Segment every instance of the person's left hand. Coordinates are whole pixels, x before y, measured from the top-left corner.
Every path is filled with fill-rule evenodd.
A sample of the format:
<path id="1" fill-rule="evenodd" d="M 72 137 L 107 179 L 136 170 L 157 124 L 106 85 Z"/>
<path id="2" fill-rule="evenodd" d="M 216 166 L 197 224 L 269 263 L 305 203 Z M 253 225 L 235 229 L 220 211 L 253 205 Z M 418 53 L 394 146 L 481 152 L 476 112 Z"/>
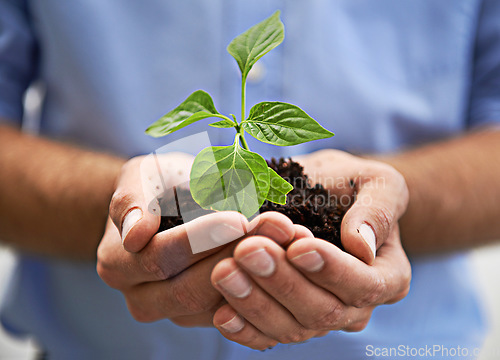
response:
<path id="1" fill-rule="evenodd" d="M 411 268 L 400 241 L 397 221 L 404 212 L 408 201 L 408 192 L 403 178 L 398 172 L 384 164 L 359 158 L 337 151 L 321 151 L 300 160 L 308 173 L 325 177 L 325 171 L 336 171 L 355 186 L 350 189 L 357 192 L 357 200 L 346 214 L 342 224 L 342 242 L 346 252 L 323 240 L 313 238 L 311 233 L 305 230 L 296 232 L 295 240 L 286 250 L 266 237 L 252 236 L 241 241 L 235 249 L 233 257 L 222 260 L 212 271 L 212 283 L 222 294 L 228 303 L 217 310 L 213 320 L 214 324 L 227 339 L 255 349 L 265 349 L 280 343 L 302 342 L 310 338 L 325 335 L 331 330 L 361 331 L 367 324 L 376 305 L 398 302 L 409 292 Z M 385 179 L 383 187 L 372 186 L 376 179 Z"/>

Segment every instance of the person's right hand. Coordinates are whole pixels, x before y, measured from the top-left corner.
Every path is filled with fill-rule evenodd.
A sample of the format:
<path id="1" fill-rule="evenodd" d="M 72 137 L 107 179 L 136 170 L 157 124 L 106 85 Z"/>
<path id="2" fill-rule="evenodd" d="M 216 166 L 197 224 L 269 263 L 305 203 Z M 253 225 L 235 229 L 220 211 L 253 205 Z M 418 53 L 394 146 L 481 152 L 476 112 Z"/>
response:
<path id="1" fill-rule="evenodd" d="M 222 243 L 242 237 L 251 229 L 250 233 L 264 235 L 284 246 L 294 237 L 295 227 L 289 219 L 280 214 L 270 212 L 260 215 L 249 224 L 244 216 L 236 212 L 219 212 L 206 215 L 180 226 L 158 233 L 160 218 L 151 210 L 149 194 L 154 194 L 158 184 L 154 175 L 157 170 L 157 161 L 146 161 L 143 156 L 129 161 L 124 166 L 111 202 L 108 221 L 105 233 L 98 249 L 97 268 L 98 273 L 105 283 L 123 293 L 132 316 L 138 321 L 147 322 L 168 318 L 179 325 L 188 326 L 213 326 L 212 321 L 213 314 L 224 302 L 222 296 L 211 284 L 210 275 L 213 268 L 221 259 L 231 256 L 236 242 L 196 254 L 192 253 L 189 239 L 198 239 Z M 167 188 L 180 184 L 187 179 L 192 160 L 191 155 L 181 154 L 168 154 L 155 159 L 161 161 L 163 172 L 163 185 Z"/>

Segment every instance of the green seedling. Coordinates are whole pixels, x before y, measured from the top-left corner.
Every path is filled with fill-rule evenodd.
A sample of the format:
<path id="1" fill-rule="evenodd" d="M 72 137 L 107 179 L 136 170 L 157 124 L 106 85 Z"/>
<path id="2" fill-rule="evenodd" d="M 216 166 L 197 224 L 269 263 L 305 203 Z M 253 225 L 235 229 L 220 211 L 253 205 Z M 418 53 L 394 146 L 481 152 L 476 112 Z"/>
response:
<path id="1" fill-rule="evenodd" d="M 247 77 L 254 64 L 263 56 L 282 42 L 284 38 L 284 26 L 279 17 L 280 12 L 276 11 L 273 15 L 239 35 L 228 45 L 227 50 L 235 59 L 241 71 L 241 116 L 239 122 L 235 115 L 226 116 L 218 112 L 210 95 L 202 90 L 195 91 L 185 101 L 152 124 L 146 131 L 149 136 L 158 137 L 170 134 L 202 119 L 215 117 L 221 119 L 209 125 L 218 128 L 234 128 L 236 132 L 233 144 L 228 146 L 214 146 L 203 149 L 195 158 L 190 174 L 190 190 L 193 198 L 203 209 L 224 210 L 236 210 L 249 217 L 255 214 L 266 200 L 279 204 L 286 204 L 286 195 L 294 187 L 272 170 L 262 156 L 250 150 L 245 139 L 245 132 L 263 142 L 280 146 L 289 146 L 319 139 L 328 138 L 335 135 L 324 128 L 297 106 L 281 102 L 261 102 L 252 107 L 247 118 L 245 111 Z"/>

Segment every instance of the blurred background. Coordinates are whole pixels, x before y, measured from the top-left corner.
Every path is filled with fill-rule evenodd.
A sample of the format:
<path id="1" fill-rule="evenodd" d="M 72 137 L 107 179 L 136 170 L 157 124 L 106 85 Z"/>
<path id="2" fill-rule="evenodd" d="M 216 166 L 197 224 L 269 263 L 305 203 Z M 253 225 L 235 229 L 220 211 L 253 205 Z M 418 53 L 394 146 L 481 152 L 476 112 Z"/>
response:
<path id="1" fill-rule="evenodd" d="M 500 360 L 500 285 L 498 281 L 498 276 L 500 273 L 500 245 L 481 248 L 474 251 L 471 255 L 482 295 L 486 312 L 490 317 L 490 331 L 480 356 L 478 360 Z M 30 339 L 16 339 L 9 336 L 4 329 L 0 327 L 0 360 L 32 360 L 36 359 L 37 351 L 36 344 Z M 7 289 L 8 281 L 12 273 L 13 266 L 15 265 L 15 257 L 11 251 L 5 248 L 0 246 L 0 305 Z"/>

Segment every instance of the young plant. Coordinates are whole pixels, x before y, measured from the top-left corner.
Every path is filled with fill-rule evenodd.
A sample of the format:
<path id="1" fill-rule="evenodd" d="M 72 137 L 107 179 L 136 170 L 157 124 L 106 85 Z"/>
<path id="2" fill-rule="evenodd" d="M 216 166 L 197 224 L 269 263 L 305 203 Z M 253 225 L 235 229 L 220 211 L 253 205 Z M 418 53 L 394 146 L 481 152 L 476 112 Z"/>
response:
<path id="1" fill-rule="evenodd" d="M 202 208 L 217 210 L 236 210 L 249 217 L 256 213 L 266 200 L 280 204 L 286 204 L 286 195 L 294 187 L 272 170 L 262 156 L 250 150 L 245 139 L 245 132 L 265 143 L 281 146 L 288 146 L 330 137 L 335 135 L 324 128 L 297 106 L 281 102 L 261 102 L 252 107 L 247 118 L 245 111 L 246 105 L 246 83 L 247 77 L 254 64 L 264 55 L 281 43 L 284 38 L 284 26 L 279 17 L 280 12 L 276 11 L 273 15 L 239 35 L 228 45 L 227 50 L 236 60 L 241 71 L 241 116 L 239 122 L 235 115 L 225 116 L 217 111 L 209 94 L 201 90 L 195 91 L 185 101 L 151 125 L 145 132 L 149 135 L 155 137 L 165 136 L 205 118 L 214 117 L 222 119 L 209 125 L 218 128 L 234 128 L 236 132 L 233 144 L 228 146 L 214 146 L 205 148 L 195 157 L 190 176 L 190 190 L 193 198 Z"/>

